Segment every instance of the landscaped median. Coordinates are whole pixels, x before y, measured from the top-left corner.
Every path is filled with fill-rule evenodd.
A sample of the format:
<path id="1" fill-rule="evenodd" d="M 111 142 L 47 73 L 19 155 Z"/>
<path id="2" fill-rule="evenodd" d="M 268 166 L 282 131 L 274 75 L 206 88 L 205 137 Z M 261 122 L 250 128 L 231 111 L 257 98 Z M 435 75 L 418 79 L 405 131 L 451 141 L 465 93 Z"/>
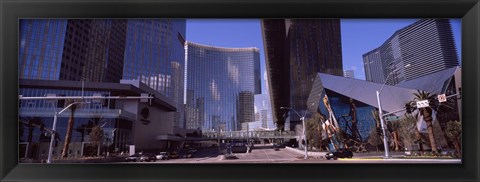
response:
<path id="1" fill-rule="evenodd" d="M 310 159 L 310 157 L 317 158 L 324 158 L 327 152 L 310 152 L 312 151 L 308 152 L 307 153 L 309 157 Z M 285 149 L 291 151 L 296 152 L 294 153 L 301 154 L 303 156 L 305 153 L 305 151 L 299 149 L 286 146 Z"/>

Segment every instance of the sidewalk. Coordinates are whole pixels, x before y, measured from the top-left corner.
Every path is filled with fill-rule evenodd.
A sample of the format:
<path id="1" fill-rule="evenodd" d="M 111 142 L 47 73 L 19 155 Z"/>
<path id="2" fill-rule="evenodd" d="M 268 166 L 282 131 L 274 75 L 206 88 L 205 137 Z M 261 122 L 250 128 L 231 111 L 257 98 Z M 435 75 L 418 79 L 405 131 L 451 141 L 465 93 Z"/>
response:
<path id="1" fill-rule="evenodd" d="M 353 153 L 353 157 L 356 158 L 375 159 L 383 159 L 385 155 L 386 154 L 382 151 L 378 151 L 380 152 L 373 152 L 357 153 Z M 308 151 L 308 156 L 311 156 L 317 158 L 324 158 L 325 154 L 326 156 L 327 151 L 321 152 L 316 152 Z M 392 152 L 390 152 L 389 155 L 393 158 L 400 158 L 404 156 L 404 152 L 396 151 Z M 304 155 L 304 150 L 299 150 L 301 149 L 289 147 L 287 145 L 286 149 L 290 151 L 294 152 L 298 154 Z"/>

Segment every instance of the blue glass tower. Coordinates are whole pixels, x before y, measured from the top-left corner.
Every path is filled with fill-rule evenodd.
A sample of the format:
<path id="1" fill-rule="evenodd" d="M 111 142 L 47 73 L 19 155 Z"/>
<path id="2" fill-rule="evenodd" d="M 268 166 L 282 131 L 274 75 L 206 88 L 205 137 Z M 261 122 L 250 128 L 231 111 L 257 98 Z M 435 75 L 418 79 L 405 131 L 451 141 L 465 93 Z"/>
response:
<path id="1" fill-rule="evenodd" d="M 20 20 L 19 67 L 19 78 L 31 79 L 35 79 L 58 80 L 59 78 L 62 59 L 67 20 L 39 19 L 29 19 L 27 20 Z"/>
<path id="2" fill-rule="evenodd" d="M 184 77 L 184 71 L 185 53 L 184 46 L 186 30 L 186 19 L 129 19 L 127 29 L 125 56 L 125 60 L 123 70 L 123 79 L 129 79 L 138 80 L 171 99 L 175 102 L 178 111 L 175 115 L 175 127 L 184 128 L 183 117 L 183 99 Z"/>

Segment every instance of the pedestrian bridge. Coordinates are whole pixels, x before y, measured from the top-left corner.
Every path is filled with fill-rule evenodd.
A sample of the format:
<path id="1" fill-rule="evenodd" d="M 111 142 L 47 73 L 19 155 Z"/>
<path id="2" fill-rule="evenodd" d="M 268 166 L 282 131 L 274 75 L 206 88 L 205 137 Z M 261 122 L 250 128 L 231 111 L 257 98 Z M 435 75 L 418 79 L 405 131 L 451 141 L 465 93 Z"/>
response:
<path id="1" fill-rule="evenodd" d="M 202 134 L 202 138 L 205 139 L 220 139 L 224 139 L 228 140 L 230 139 L 234 140 L 245 139 L 295 139 L 299 137 L 294 131 L 223 131 L 219 132 L 212 131 L 210 132 L 203 132 Z"/>

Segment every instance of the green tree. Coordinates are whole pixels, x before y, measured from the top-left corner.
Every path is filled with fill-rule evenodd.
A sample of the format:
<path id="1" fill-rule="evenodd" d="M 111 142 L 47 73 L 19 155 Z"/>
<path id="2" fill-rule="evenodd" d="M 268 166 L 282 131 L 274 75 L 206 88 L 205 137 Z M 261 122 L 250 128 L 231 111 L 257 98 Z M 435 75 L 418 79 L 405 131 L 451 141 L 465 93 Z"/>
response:
<path id="1" fill-rule="evenodd" d="M 410 114 L 406 114 L 405 116 L 401 118 L 400 123 L 398 130 L 398 133 L 400 138 L 403 142 L 405 147 L 409 148 L 407 149 L 412 149 L 412 145 L 420 139 L 420 134 L 419 132 L 416 124 L 417 120 L 415 117 Z"/>
<path id="2" fill-rule="evenodd" d="M 315 147 L 319 149 L 321 152 L 322 148 L 322 141 L 323 135 L 322 130 L 323 130 L 322 126 L 323 118 L 319 113 L 315 113 L 313 117 L 306 120 L 306 132 L 308 143 L 310 147 Z"/>
<path id="3" fill-rule="evenodd" d="M 381 124 L 379 116 L 379 114 L 378 110 L 374 109 L 373 109 L 371 114 L 374 119 L 376 123 L 376 128 L 372 130 L 376 130 L 375 133 L 377 134 L 381 141 L 381 144 L 383 144 L 383 133 L 378 133 L 377 130 L 381 130 Z M 385 131 L 388 132 L 388 130 Z M 389 126 L 384 126 L 387 127 Z M 386 134 L 387 136 L 387 133 Z M 371 134 L 370 135 L 371 137 Z"/>
<path id="4" fill-rule="evenodd" d="M 418 101 L 427 100 L 429 101 L 429 107 L 419 108 L 419 113 L 423 118 L 426 124 L 427 128 L 428 135 L 430 143 L 430 146 L 433 152 L 438 153 L 436 141 L 434 136 L 433 123 L 433 117 L 432 119 L 433 109 L 438 109 L 438 104 L 436 101 L 435 95 L 432 95 L 431 93 L 423 91 L 417 90 L 417 93 L 414 93 L 414 100 L 413 100 L 406 104 L 408 104 L 412 105 Z"/>
<path id="5" fill-rule="evenodd" d="M 100 124 L 100 123 L 103 119 L 103 115 L 102 117 L 101 114 L 98 113 L 94 114 L 94 116 L 89 119 L 88 123 L 84 124 L 82 124 L 74 130 L 80 133 L 82 137 L 81 138 L 81 142 L 84 142 L 85 135 L 89 135 L 93 127 Z"/>
<path id="6" fill-rule="evenodd" d="M 456 154 L 460 156 L 461 154 L 461 140 L 462 140 L 461 136 L 462 130 L 461 121 L 460 121 L 454 120 L 456 121 L 449 121 L 447 124 L 445 131 L 446 135 L 449 139 L 454 145 Z"/>
<path id="7" fill-rule="evenodd" d="M 71 137 L 74 124 L 74 116 L 75 112 L 77 109 L 77 104 L 73 104 L 73 105 L 69 107 L 70 113 L 70 114 L 67 126 L 67 130 L 66 132 L 64 146 L 62 152 L 62 157 L 64 158 L 68 157 L 68 153 L 69 145 L 71 141 Z M 66 99 L 65 104 L 68 105 L 69 105 L 78 101 L 75 100 L 73 99 Z"/>
<path id="8" fill-rule="evenodd" d="M 379 133 L 376 132 L 378 131 L 374 128 L 372 129 L 371 129 L 368 140 L 368 143 L 377 148 L 377 151 L 379 151 L 379 145 L 383 144 L 382 138 L 381 138 Z"/>

